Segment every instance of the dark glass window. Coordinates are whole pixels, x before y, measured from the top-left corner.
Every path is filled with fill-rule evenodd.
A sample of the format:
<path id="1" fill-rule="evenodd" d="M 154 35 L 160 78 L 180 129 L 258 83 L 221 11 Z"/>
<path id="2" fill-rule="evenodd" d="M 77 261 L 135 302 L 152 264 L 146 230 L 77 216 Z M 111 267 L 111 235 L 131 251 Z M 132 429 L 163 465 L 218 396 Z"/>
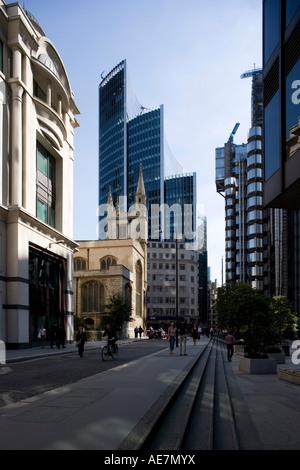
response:
<path id="1" fill-rule="evenodd" d="M 286 80 L 286 139 L 287 143 L 288 155 L 289 156 L 296 151 L 299 147 L 298 143 L 298 139 L 294 131 L 295 131 L 294 126 L 298 125 L 299 129 L 300 105 L 300 58 L 287 77 Z"/>
<path id="2" fill-rule="evenodd" d="M 264 3 L 264 64 L 266 64 L 272 53 L 278 43 L 279 39 L 279 27 L 280 23 L 279 19 L 280 15 L 280 0 L 265 0 Z"/>
<path id="3" fill-rule="evenodd" d="M 37 141 L 37 218 L 55 228 L 55 160 L 51 154 Z"/>
<path id="4" fill-rule="evenodd" d="M 45 93 L 34 79 L 33 81 L 33 90 L 34 96 L 35 96 L 45 102 L 46 102 L 46 95 Z"/>
<path id="5" fill-rule="evenodd" d="M 279 169 L 279 105 L 279 92 L 278 90 L 265 109 L 265 180 L 266 180 Z"/>
<path id="6" fill-rule="evenodd" d="M 296 12 L 296 11 L 300 5 L 300 0 L 286 0 L 286 25 L 287 27 L 289 23 L 293 17 Z"/>

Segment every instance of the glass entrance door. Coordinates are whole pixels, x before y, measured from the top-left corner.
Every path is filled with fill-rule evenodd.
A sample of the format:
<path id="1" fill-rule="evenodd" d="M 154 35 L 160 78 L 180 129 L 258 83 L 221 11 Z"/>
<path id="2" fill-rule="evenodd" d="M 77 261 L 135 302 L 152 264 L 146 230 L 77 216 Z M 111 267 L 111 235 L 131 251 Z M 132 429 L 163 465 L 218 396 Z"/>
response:
<path id="1" fill-rule="evenodd" d="M 30 343 L 37 341 L 38 332 L 42 325 L 46 329 L 47 335 L 47 341 L 49 337 L 50 330 L 55 322 L 63 326 L 64 314 L 63 305 L 64 265 L 65 261 L 57 257 L 53 257 L 37 249 L 30 247 L 29 254 L 29 291 L 30 313 Z"/>

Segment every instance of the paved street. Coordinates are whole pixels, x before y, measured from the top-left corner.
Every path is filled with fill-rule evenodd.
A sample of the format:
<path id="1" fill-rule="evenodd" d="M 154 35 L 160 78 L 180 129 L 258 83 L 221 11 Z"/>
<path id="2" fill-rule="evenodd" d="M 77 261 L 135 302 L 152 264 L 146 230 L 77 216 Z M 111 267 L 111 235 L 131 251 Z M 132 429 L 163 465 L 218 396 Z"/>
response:
<path id="1" fill-rule="evenodd" d="M 39 348 L 27 352 L 27 359 L 30 358 L 29 352 L 33 355 L 31 360 L 16 362 L 10 362 L 11 356 L 16 356 L 17 351 L 7 351 L 9 357 L 7 367 L 0 368 L 1 379 L 0 382 L 0 407 L 8 405 L 27 398 L 36 396 L 42 393 L 67 385 L 74 383 L 80 380 L 104 371 L 127 363 L 138 358 L 141 358 L 166 347 L 166 342 L 162 340 L 148 341 L 139 341 L 129 342 L 124 344 L 120 343 L 118 360 L 114 361 L 102 361 L 100 343 L 90 343 L 85 352 L 83 358 L 78 357 L 77 351 L 73 346 L 67 345 L 64 350 L 52 349 L 48 347 L 43 351 Z M 23 360 L 26 356 L 25 351 L 18 351 L 19 355 L 24 353 Z M 17 357 L 13 360 L 17 361 Z"/>
<path id="2" fill-rule="evenodd" d="M 145 341 L 132 346 L 148 354 L 123 363 L 119 362 L 116 367 L 93 374 L 80 379 L 81 369 L 80 365 L 78 380 L 45 392 L 41 390 L 15 403 L 0 408 L 0 450 L 39 450 L 89 450 L 116 451 L 123 441 L 137 424 L 146 426 L 150 423 L 154 408 L 166 398 L 169 389 L 181 372 L 189 366 L 204 347 L 209 339 L 203 337 L 195 349 L 189 339 L 188 343 L 187 356 L 179 357 L 177 350 L 173 356 L 169 355 L 167 342 L 160 349 L 159 342 Z M 242 450 L 300 450 L 299 424 L 300 420 L 300 401 L 299 386 L 280 380 L 277 374 L 267 375 L 246 374 L 238 370 L 238 356 L 234 354 L 232 362 L 225 363 L 227 378 L 238 429 L 240 434 Z M 30 366 L 32 381 L 34 367 L 38 362 L 60 364 L 65 362 L 71 364 L 80 364 L 81 359 L 75 354 L 71 353 L 61 356 L 62 352 L 52 351 L 56 358 L 39 360 L 33 359 L 38 355 L 47 356 L 51 351 L 30 351 L 32 359 L 28 362 L 18 363 L 12 362 L 20 352 L 8 353 L 8 363 L 0 367 L 1 381 L 18 365 L 18 373 Z M 81 363 L 95 363 L 97 351 L 91 346 Z M 121 350 L 120 358 L 131 349 L 124 346 Z M 287 357 L 286 369 L 292 368 L 291 358 Z M 26 372 L 22 377 L 26 381 Z"/>

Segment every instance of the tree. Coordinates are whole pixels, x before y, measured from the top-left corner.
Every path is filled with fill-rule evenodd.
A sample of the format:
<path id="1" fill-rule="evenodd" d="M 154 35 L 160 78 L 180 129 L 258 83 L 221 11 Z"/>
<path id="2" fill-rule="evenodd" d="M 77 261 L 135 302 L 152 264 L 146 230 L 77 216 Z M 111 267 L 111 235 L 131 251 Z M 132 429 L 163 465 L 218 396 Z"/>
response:
<path id="1" fill-rule="evenodd" d="M 132 310 L 130 302 L 119 293 L 112 295 L 109 299 L 109 304 L 107 305 L 107 309 L 108 313 L 102 316 L 102 324 L 103 328 L 107 323 L 109 323 L 114 326 L 117 330 L 121 330 L 124 322 L 128 322 L 134 320 L 131 316 L 131 312 Z"/>
<path id="2" fill-rule="evenodd" d="M 283 336 L 290 336 L 295 330 L 298 317 L 297 316 L 292 305 L 284 296 L 280 295 L 281 296 L 274 296 L 271 301 L 270 306 L 271 311 L 273 319 L 273 323 L 275 331 L 280 341 Z"/>
<path id="3" fill-rule="evenodd" d="M 248 284 L 244 283 L 231 283 L 233 284 L 228 284 L 218 289 L 217 299 L 215 306 L 217 317 L 218 326 L 223 329 L 230 329 L 234 330 L 237 337 L 239 338 L 242 330 L 251 326 L 253 322 L 259 321 L 260 316 L 264 317 L 268 309 L 268 301 L 264 295 L 261 292 L 254 289 Z"/>
<path id="4" fill-rule="evenodd" d="M 234 331 L 237 338 L 242 335 L 245 341 L 245 351 L 249 357 L 261 357 L 264 351 L 265 345 L 270 343 L 272 339 L 272 317 L 270 312 L 268 299 L 259 291 L 244 283 L 232 283 L 219 288 L 215 307 L 217 315 L 218 326 L 223 329 L 230 329 Z"/>

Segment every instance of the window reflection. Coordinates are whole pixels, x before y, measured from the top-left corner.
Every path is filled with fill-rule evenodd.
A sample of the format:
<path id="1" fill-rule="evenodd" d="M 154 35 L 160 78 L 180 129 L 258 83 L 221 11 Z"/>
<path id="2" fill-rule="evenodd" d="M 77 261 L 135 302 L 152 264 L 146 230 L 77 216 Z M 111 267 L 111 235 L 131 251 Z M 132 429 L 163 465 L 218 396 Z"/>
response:
<path id="1" fill-rule="evenodd" d="M 286 135 L 287 157 L 288 158 L 294 154 L 300 147 L 300 143 L 298 142 L 300 129 L 300 62 L 300 58 L 287 77 L 286 80 Z"/>
<path id="2" fill-rule="evenodd" d="M 279 0 L 265 0 L 264 5 L 264 64 L 266 64 L 271 55 L 279 41 L 279 18 L 280 4 Z"/>
<path id="3" fill-rule="evenodd" d="M 300 0 L 286 0 L 286 25 L 287 27 L 293 17 L 297 9 L 300 5 Z"/>
<path id="4" fill-rule="evenodd" d="M 265 109 L 265 180 L 271 177 L 279 168 L 279 92 L 278 90 Z"/>

